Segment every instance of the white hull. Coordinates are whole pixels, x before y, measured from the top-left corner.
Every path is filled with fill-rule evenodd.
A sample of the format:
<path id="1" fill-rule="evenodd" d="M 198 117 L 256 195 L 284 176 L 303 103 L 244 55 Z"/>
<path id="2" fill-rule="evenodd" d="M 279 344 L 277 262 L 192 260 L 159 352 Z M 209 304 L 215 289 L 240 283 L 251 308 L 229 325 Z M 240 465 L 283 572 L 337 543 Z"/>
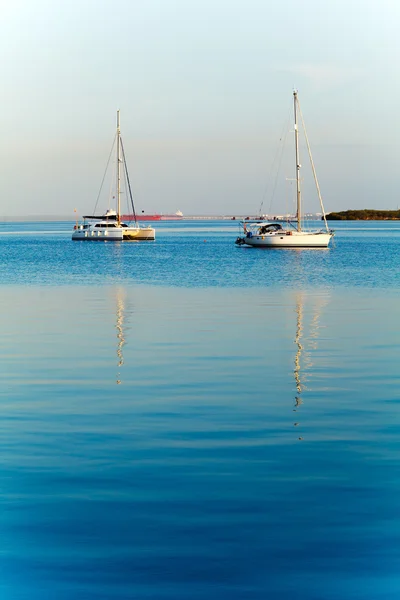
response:
<path id="1" fill-rule="evenodd" d="M 123 241 L 123 228 L 116 228 L 103 230 L 101 229 L 97 230 L 91 229 L 84 229 L 80 226 L 72 232 L 72 240 L 79 241 Z"/>
<path id="2" fill-rule="evenodd" d="M 134 241 L 148 241 L 155 240 L 155 229 L 151 227 L 134 227 L 124 226 L 123 231 L 123 240 Z"/>
<path id="3" fill-rule="evenodd" d="M 268 233 L 265 235 L 253 235 L 251 238 L 246 236 L 242 239 L 244 244 L 255 247 L 288 248 L 294 248 L 298 247 L 309 248 L 327 248 L 332 237 L 332 233 L 320 232 L 313 232 L 283 231 L 279 232 Z"/>

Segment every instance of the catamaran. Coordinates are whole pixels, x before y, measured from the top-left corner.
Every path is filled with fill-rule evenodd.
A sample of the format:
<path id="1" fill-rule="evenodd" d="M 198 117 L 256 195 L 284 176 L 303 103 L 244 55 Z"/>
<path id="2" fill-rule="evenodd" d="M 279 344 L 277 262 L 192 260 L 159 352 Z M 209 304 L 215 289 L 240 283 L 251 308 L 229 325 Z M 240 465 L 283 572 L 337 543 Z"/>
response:
<path id="1" fill-rule="evenodd" d="M 116 150 L 117 174 L 116 172 L 117 205 L 116 210 L 110 208 L 101 216 L 89 215 L 83 216 L 83 224 L 76 223 L 72 236 L 72 240 L 98 241 L 121 241 L 125 240 L 140 241 L 155 240 L 155 229 L 149 226 L 142 226 L 138 223 L 134 206 L 131 188 L 120 129 L 120 111 L 118 110 L 117 115 Z M 133 214 L 130 217 L 129 224 L 121 220 L 121 175 L 124 175 L 126 191 L 129 197 Z"/>
<path id="2" fill-rule="evenodd" d="M 280 223 L 267 221 L 262 219 L 243 221 L 243 229 L 244 235 L 237 238 L 236 244 L 258 247 L 291 248 L 295 247 L 312 248 L 327 248 L 334 232 L 329 229 L 327 222 L 321 194 L 309 143 L 300 108 L 297 91 L 293 91 L 294 105 L 294 123 L 296 170 L 296 216 L 292 227 L 283 227 Z M 299 134 L 298 121 L 298 115 L 300 115 L 303 127 L 304 135 L 308 150 L 311 165 L 325 225 L 324 229 L 316 230 L 307 230 L 303 228 L 302 203 L 300 178 Z"/>

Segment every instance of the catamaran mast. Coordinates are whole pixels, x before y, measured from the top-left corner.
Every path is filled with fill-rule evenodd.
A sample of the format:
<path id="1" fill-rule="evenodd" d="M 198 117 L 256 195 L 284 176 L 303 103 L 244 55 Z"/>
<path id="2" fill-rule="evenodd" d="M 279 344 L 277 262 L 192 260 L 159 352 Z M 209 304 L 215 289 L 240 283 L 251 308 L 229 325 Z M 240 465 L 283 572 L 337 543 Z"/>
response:
<path id="1" fill-rule="evenodd" d="M 120 152 L 120 119 L 119 121 L 120 112 L 121 111 L 117 110 L 117 219 L 118 225 L 120 222 L 120 216 L 121 212 L 120 207 L 121 180 L 120 165 L 121 165 Z"/>
<path id="2" fill-rule="evenodd" d="M 297 209 L 296 213 L 297 221 L 297 230 L 301 232 L 301 200 L 300 177 L 300 168 L 301 168 L 299 156 L 299 143 L 298 134 L 297 111 L 297 91 L 293 91 L 294 103 L 294 120 L 295 142 L 296 166 L 296 179 L 297 201 Z"/>

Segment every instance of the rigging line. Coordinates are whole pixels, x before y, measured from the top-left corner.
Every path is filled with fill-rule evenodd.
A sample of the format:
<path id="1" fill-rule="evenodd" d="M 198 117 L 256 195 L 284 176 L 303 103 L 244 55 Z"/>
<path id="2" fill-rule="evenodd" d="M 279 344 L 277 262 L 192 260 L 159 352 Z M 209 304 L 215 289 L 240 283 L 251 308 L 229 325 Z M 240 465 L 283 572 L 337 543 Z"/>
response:
<path id="1" fill-rule="evenodd" d="M 126 198 L 124 204 L 125 208 L 126 206 L 126 211 L 129 212 L 129 206 L 127 196 L 128 196 L 127 192 L 128 188 L 127 176 L 125 168 L 123 170 L 123 188 L 124 192 L 123 193 L 121 190 L 121 195 L 124 193 Z M 121 207 L 121 213 L 123 212 Z"/>
<path id="2" fill-rule="evenodd" d="M 125 201 L 124 205 L 126 206 L 126 212 L 129 213 L 134 210 L 134 208 L 130 208 L 132 207 L 131 191 L 130 192 L 129 185 L 129 177 L 128 172 L 126 167 L 125 169 L 126 162 L 124 161 L 123 175 L 124 187 Z M 131 207 L 130 206 L 129 206 L 129 200 L 131 205 Z M 134 216 L 136 217 L 135 213 L 133 212 Z"/>
<path id="3" fill-rule="evenodd" d="M 276 183 L 281 163 L 283 151 L 287 134 L 288 125 L 289 117 L 288 117 L 284 124 L 281 134 L 279 138 L 279 143 L 276 150 L 275 156 L 274 156 L 270 171 L 271 176 L 275 169 L 275 166 L 279 158 L 279 165 L 276 174 L 271 198 L 270 207 L 271 209 L 272 201 L 276 187 Z M 267 197 L 269 189 L 270 183 L 271 178 L 269 177 L 265 187 L 262 199 L 260 206 L 259 212 L 261 215 L 262 208 Z"/>
<path id="4" fill-rule="evenodd" d="M 288 134 L 288 124 L 287 122 L 286 129 L 286 133 L 285 133 L 283 138 L 283 142 L 280 149 L 279 164 L 275 177 L 272 193 L 269 208 L 269 213 L 270 213 L 272 209 L 272 205 L 276 190 L 278 179 L 279 173 L 280 173 L 283 155 L 284 148 L 286 143 L 286 139 Z"/>
<path id="5" fill-rule="evenodd" d="M 327 233 L 329 230 L 326 218 L 325 211 L 318 181 L 314 164 L 313 160 L 310 146 L 307 134 L 303 117 L 298 99 L 297 98 L 297 103 L 302 123 L 305 138 L 312 169 L 315 183 L 323 215 L 324 222 L 325 224 Z"/>
<path id="6" fill-rule="evenodd" d="M 113 161 L 113 166 L 111 176 L 109 183 L 108 202 L 108 208 L 116 209 L 116 202 L 117 202 L 116 198 L 117 192 L 115 184 L 117 176 L 117 163 Z"/>
<path id="7" fill-rule="evenodd" d="M 128 185 L 129 194 L 135 223 L 137 223 L 137 219 L 135 210 L 133 200 L 132 192 L 130 182 L 125 156 L 124 146 L 123 145 L 122 138 L 120 137 L 121 146 L 123 158 L 124 170 L 125 172 Z"/>
<path id="8" fill-rule="evenodd" d="M 285 211 L 286 209 L 285 218 L 282 220 L 286 221 L 286 224 L 292 226 L 296 228 L 291 222 L 289 219 L 289 215 L 292 214 L 293 210 L 293 188 L 292 181 L 288 180 L 287 182 L 285 198 L 286 202 L 285 203 Z"/>
<path id="9" fill-rule="evenodd" d="M 118 134 L 115 134 L 113 143 L 111 149 L 108 159 L 107 163 L 101 183 L 100 187 L 96 201 L 95 206 L 93 213 L 94 214 L 96 214 L 96 211 L 102 189 L 106 175 L 109 165 L 112 153 L 113 153 L 114 148 L 117 135 Z"/>

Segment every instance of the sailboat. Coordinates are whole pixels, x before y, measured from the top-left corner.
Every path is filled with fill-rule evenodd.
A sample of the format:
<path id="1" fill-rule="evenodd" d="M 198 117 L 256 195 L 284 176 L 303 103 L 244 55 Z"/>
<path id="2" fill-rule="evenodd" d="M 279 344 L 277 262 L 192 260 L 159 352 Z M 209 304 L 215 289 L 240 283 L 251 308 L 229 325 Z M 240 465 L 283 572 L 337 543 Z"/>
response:
<path id="1" fill-rule="evenodd" d="M 99 241 L 122 241 L 126 240 L 137 241 L 155 240 L 155 229 L 149 226 L 143 226 L 139 225 L 136 216 L 131 189 L 120 128 L 120 112 L 118 109 L 117 115 L 116 150 L 117 172 L 116 176 L 117 204 L 116 209 L 109 209 L 101 216 L 89 215 L 83 216 L 83 224 L 76 223 L 72 235 L 72 240 Z M 124 175 L 126 191 L 129 196 L 132 209 L 132 215 L 128 224 L 121 220 L 121 176 Z"/>
<path id="2" fill-rule="evenodd" d="M 309 144 L 300 109 L 297 91 L 293 91 L 294 107 L 294 121 L 296 172 L 296 217 L 293 221 L 293 226 L 284 228 L 280 223 L 267 221 L 262 219 L 254 220 L 246 220 L 243 224 L 244 236 L 238 237 L 236 241 L 236 245 L 245 245 L 257 247 L 292 248 L 296 247 L 311 248 L 327 248 L 334 232 L 328 228 L 324 207 Z M 324 229 L 310 231 L 303 228 L 302 201 L 300 179 L 300 168 L 298 115 L 300 114 L 312 169 L 325 225 Z"/>

